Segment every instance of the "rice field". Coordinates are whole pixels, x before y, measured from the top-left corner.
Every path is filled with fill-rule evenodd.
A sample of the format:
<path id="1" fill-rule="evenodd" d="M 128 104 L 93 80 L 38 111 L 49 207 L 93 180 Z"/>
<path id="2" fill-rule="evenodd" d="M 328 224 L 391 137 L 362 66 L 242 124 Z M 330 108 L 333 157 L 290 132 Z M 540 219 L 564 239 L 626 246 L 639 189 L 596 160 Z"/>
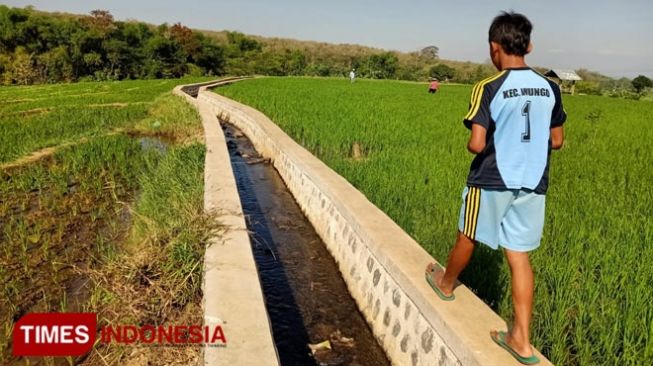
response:
<path id="1" fill-rule="evenodd" d="M 653 139 L 653 103 L 604 97 L 564 95 L 564 103 L 568 116 L 565 147 L 552 156 L 545 229 L 542 245 L 531 257 L 536 276 L 533 342 L 550 360 L 559 365 L 653 365 L 653 205 L 653 153 L 650 146 Z M 264 112 L 295 139 L 347 179 L 400 225 L 439 261 L 445 261 L 455 236 L 462 191 L 472 157 L 465 148 L 468 133 L 462 124 L 472 87 L 467 85 L 444 85 L 438 95 L 429 95 L 425 84 L 389 81 L 360 80 L 353 84 L 347 80 L 299 78 L 261 78 L 237 83 L 215 90 L 221 94 L 250 105 Z M 462 280 L 507 320 L 511 313 L 508 267 L 501 253 L 479 247 Z M 362 157 L 354 157 L 352 151 L 357 143 Z"/>
<path id="2" fill-rule="evenodd" d="M 119 365 L 137 361 L 158 364 L 188 364 L 196 362 L 200 350 L 134 350 L 98 344 L 91 353 L 81 357 L 30 359 L 11 357 L 11 340 L 12 325 L 27 312 L 96 312 L 99 325 L 188 323 L 201 322 L 201 261 L 208 234 L 214 229 L 203 213 L 203 174 L 204 156 L 203 133 L 198 113 L 182 99 L 171 94 L 173 86 L 202 80 L 183 79 L 43 85 L 26 87 L 0 87 L 0 324 L 0 365 Z"/>
<path id="3" fill-rule="evenodd" d="M 0 164 L 8 162 L 43 148 L 118 131 L 125 128 L 144 128 L 161 129 L 160 122 L 156 125 L 156 117 L 149 113 L 152 107 L 157 105 L 157 99 L 180 83 L 187 83 L 204 80 L 195 78 L 182 80 L 164 80 L 105 82 L 89 82 L 70 84 L 55 84 L 31 86 L 0 87 Z M 144 122 L 152 122 L 148 127 Z"/>

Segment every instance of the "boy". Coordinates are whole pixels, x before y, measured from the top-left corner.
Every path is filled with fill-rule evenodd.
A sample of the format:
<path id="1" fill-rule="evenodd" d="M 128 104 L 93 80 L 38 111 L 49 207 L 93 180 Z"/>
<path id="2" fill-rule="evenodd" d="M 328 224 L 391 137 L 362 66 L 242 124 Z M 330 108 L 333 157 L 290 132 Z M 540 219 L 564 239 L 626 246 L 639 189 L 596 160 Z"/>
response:
<path id="1" fill-rule="evenodd" d="M 435 264 L 427 266 L 426 279 L 438 296 L 444 300 L 453 300 L 456 280 L 471 258 L 476 241 L 495 249 L 502 246 L 510 267 L 514 313 L 514 324 L 508 332 L 491 331 L 491 338 L 523 364 L 534 364 L 539 362 L 530 345 L 529 334 L 534 286 L 534 279 L 527 252 L 539 247 L 544 221 L 545 195 L 548 184 L 548 168 L 551 149 L 561 149 L 563 142 L 563 124 L 566 119 L 558 86 L 527 66 L 523 57 L 533 49 L 530 42 L 531 22 L 523 15 L 511 12 L 503 12 L 493 20 L 489 30 L 490 56 L 499 73 L 476 84 L 472 93 L 469 111 L 464 119 L 464 125 L 472 131 L 467 148 L 475 155 L 463 194 L 464 201 L 461 209 L 457 240 L 450 254 L 446 270 Z"/>

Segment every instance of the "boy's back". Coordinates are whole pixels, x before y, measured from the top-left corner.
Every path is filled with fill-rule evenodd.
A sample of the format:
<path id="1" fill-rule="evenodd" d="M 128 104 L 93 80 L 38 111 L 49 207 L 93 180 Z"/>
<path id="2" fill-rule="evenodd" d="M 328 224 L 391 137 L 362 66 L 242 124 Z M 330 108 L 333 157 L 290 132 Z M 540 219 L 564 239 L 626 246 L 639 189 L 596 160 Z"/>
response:
<path id="1" fill-rule="evenodd" d="M 493 189 L 529 189 L 541 194 L 546 192 L 548 185 L 548 159 L 550 151 L 550 129 L 564 123 L 565 116 L 561 105 L 560 92 L 557 85 L 535 71 L 527 67 L 502 70 L 499 74 L 478 83 L 473 89 L 469 111 L 464 120 L 465 125 L 471 129 L 472 123 L 481 124 L 487 131 L 487 144 L 485 150 L 476 156 L 471 167 L 467 183 L 471 186 Z"/>

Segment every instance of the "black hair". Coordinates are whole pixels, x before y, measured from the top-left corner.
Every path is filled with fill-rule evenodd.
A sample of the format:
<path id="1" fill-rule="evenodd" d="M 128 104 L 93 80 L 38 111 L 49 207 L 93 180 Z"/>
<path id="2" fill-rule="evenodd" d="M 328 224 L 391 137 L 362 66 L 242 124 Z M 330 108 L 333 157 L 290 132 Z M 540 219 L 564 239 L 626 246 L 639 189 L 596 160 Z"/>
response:
<path id="1" fill-rule="evenodd" d="M 504 11 L 494 18 L 489 30 L 489 42 L 494 42 L 499 44 L 507 54 L 512 55 L 523 56 L 528 53 L 528 47 L 530 43 L 530 37 L 532 29 L 532 25 L 528 18 L 522 14 L 516 13 L 512 11 L 506 12 Z"/>

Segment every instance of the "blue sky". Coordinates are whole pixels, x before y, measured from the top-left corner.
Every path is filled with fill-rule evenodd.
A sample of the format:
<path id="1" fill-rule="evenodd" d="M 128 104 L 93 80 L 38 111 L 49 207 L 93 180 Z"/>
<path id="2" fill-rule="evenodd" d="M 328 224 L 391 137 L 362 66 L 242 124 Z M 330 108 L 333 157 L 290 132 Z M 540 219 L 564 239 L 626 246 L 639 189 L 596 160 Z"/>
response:
<path id="1" fill-rule="evenodd" d="M 653 77 L 653 0 L 629 0 L 617 1 L 601 0 L 499 1 L 380 0 L 332 0 L 328 1 L 294 0 L 157 0 L 0 0 L 2 4 L 13 6 L 33 5 L 41 10 L 86 13 L 94 9 L 108 9 L 118 20 L 137 19 L 157 24 L 181 22 L 189 27 L 213 30 L 237 30 L 251 34 L 340 43 L 353 43 L 401 51 L 413 51 L 429 45 L 439 46 L 441 57 L 454 60 L 484 62 L 487 58 L 487 29 L 493 17 L 501 10 L 512 9 L 526 14 L 535 25 L 532 39 L 535 49 L 526 60 L 532 65 L 573 69 L 588 68 L 613 76 L 625 76 L 632 77 L 643 74 Z"/>

